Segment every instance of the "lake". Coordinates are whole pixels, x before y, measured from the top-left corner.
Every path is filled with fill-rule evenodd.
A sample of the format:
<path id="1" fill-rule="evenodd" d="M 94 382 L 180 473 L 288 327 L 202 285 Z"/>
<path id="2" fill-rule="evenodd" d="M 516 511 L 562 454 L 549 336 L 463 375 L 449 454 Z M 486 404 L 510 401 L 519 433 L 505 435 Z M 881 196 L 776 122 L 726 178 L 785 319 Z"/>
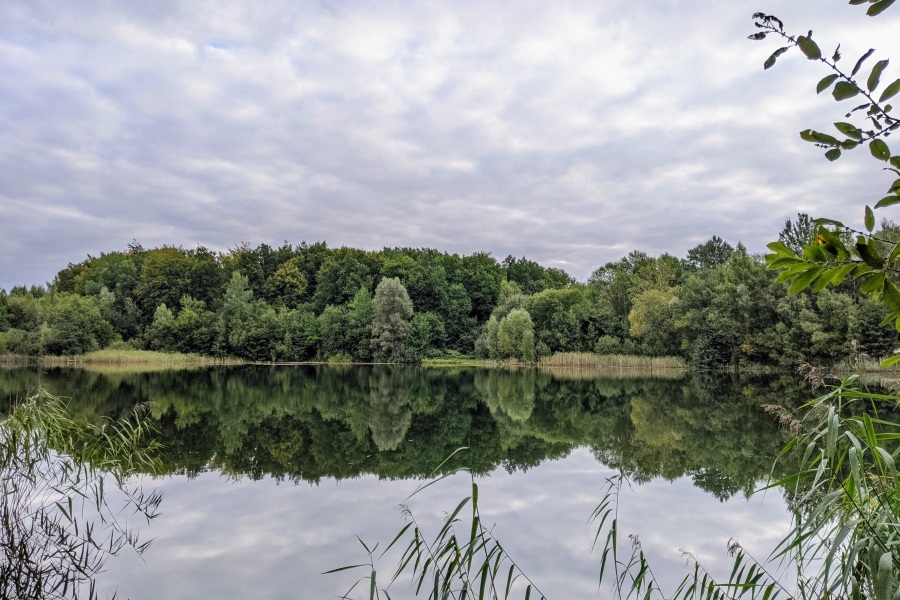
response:
<path id="1" fill-rule="evenodd" d="M 591 554 L 592 534 L 586 525 L 607 477 L 621 470 L 631 483 L 620 496 L 621 531 L 638 535 L 659 579 L 674 583 L 689 570 L 679 549 L 693 552 L 715 573 L 731 566 L 724 547 L 732 536 L 758 558 L 764 558 L 791 525 L 780 491 L 747 498 L 770 473 L 774 459 L 790 436 L 761 405 L 794 406 L 814 395 L 807 385 L 792 374 L 752 375 L 519 370 L 393 366 L 238 366 L 146 371 L 130 367 L 0 369 L 0 410 L 42 385 L 53 394 L 70 397 L 70 412 L 88 419 L 119 416 L 147 402 L 164 444 L 165 476 L 143 479 L 143 486 L 163 490 L 162 516 L 144 530 L 156 542 L 142 559 L 128 553 L 112 560 L 101 578 L 101 592 L 135 599 L 226 598 L 327 598 L 344 593 L 359 576 L 350 571 L 324 576 L 323 571 L 364 561 L 365 555 L 355 537 L 385 546 L 405 523 L 398 506 L 456 450 L 444 470 L 466 467 L 476 475 L 483 518 L 516 561 L 549 598 L 592 598 L 598 596 L 599 553 Z M 406 502 L 420 522 L 435 531 L 470 489 L 470 476 L 462 472 L 439 482 Z M 413 597 L 408 585 L 399 581 L 391 588 L 391 598 Z M 379 568 L 386 574 L 394 565 L 387 556 Z M 368 597 L 368 590 L 356 589 L 357 597 Z"/>

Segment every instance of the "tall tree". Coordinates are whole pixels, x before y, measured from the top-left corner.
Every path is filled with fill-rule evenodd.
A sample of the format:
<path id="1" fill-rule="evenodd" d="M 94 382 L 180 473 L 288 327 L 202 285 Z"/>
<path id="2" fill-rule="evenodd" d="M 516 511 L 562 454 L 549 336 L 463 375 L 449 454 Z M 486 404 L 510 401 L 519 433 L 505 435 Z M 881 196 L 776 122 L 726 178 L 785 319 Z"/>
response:
<path id="1" fill-rule="evenodd" d="M 378 362 L 402 362 L 406 359 L 413 315 L 413 305 L 405 288 L 398 278 L 383 278 L 376 288 L 376 292 L 372 304 L 372 338 L 371 342 L 374 359 Z"/>

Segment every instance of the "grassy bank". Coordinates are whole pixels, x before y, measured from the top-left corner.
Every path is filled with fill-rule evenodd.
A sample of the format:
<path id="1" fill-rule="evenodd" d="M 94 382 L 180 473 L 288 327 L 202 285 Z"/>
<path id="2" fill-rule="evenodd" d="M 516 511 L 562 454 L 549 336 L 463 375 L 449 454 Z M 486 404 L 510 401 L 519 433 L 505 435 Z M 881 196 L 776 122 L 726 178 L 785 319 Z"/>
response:
<path id="1" fill-rule="evenodd" d="M 222 365 L 243 364 L 242 360 L 217 358 L 192 354 L 170 353 L 140 350 L 106 349 L 81 355 L 71 356 L 51 356 L 33 357 L 13 355 L 0 355 L 0 364 L 36 364 L 50 366 L 117 365 L 183 366 L 194 365 Z"/>

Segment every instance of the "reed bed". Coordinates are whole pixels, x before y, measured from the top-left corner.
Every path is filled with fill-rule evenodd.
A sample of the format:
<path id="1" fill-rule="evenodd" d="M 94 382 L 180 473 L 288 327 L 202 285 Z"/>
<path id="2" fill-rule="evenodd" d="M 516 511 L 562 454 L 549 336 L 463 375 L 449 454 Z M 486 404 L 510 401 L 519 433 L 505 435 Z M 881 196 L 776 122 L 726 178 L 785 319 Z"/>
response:
<path id="1" fill-rule="evenodd" d="M 0 364 L 11 365 L 19 365 L 36 364 L 44 366 L 77 366 L 100 365 L 142 365 L 165 366 L 212 365 L 231 365 L 244 364 L 243 360 L 228 358 L 218 358 L 192 354 L 169 353 L 152 351 L 115 349 L 104 349 L 82 355 L 70 356 L 48 356 L 34 357 L 15 355 L 6 355 L 0 356 Z"/>
<path id="2" fill-rule="evenodd" d="M 621 355 L 600 355 L 589 353 L 566 352 L 568 353 L 557 353 L 549 357 L 542 358 L 537 362 L 538 367 L 551 368 L 563 367 L 568 368 L 587 368 L 609 370 L 636 370 L 651 371 L 674 370 L 684 371 L 688 368 L 681 357 L 652 357 Z"/>
<path id="3" fill-rule="evenodd" d="M 684 379 L 690 372 L 686 369 L 647 369 L 633 368 L 621 369 L 586 367 L 537 367 L 541 372 L 550 374 L 554 378 L 560 380 L 579 381 L 605 379 L 618 380 L 657 379 L 672 380 Z"/>

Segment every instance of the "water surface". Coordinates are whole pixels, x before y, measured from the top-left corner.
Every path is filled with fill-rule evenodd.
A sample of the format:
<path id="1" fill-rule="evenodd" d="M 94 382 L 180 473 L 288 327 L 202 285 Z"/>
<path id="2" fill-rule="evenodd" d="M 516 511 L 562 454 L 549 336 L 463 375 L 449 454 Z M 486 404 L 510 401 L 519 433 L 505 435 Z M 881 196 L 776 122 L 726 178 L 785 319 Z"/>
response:
<path id="1" fill-rule="evenodd" d="M 242 366 L 140 372 L 124 368 L 29 368 L 1 371 L 0 403 L 7 404 L 39 386 L 70 398 L 71 411 L 88 419 L 120 415 L 147 401 L 162 434 L 167 475 L 144 483 L 164 490 L 163 516 L 149 528 L 157 542 L 143 559 L 127 555 L 114 560 L 103 578 L 104 590 L 133 598 L 326 598 L 344 592 L 354 579 L 352 572 L 322 577 L 320 572 L 364 558 L 353 534 L 367 541 L 389 541 L 404 523 L 397 505 L 454 450 L 465 447 L 445 468 L 468 467 L 479 477 L 483 517 L 497 524 L 495 532 L 519 563 L 552 598 L 597 597 L 598 557 L 590 554 L 592 538 L 584 525 L 598 499 L 604 478 L 621 468 L 633 483 L 621 502 L 623 528 L 638 535 L 659 576 L 672 582 L 686 571 L 679 547 L 695 552 L 711 568 L 726 567 L 725 542 L 732 536 L 763 557 L 790 525 L 780 494 L 745 499 L 768 473 L 787 436 L 761 404 L 796 405 L 812 393 L 794 377 L 570 372 L 460 368 L 291 366 L 279 367 Z M 457 474 L 413 499 L 410 505 L 423 522 L 438 525 L 468 492 L 469 478 Z M 408 587 L 397 584 L 394 599 L 410 595 Z"/>

